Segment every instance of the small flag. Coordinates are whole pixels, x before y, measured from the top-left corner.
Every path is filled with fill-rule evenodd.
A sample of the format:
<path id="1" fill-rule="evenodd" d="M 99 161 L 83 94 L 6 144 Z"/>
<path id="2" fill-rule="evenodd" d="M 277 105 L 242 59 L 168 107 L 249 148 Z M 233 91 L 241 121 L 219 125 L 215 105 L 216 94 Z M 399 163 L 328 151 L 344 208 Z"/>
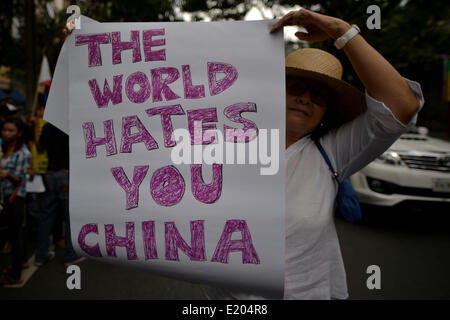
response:
<path id="1" fill-rule="evenodd" d="M 38 83 L 41 84 L 46 85 L 44 86 L 50 87 L 51 81 L 52 79 L 49 66 L 48 61 L 46 56 L 44 56 L 42 60 L 41 68 L 40 70 L 39 79 Z"/>

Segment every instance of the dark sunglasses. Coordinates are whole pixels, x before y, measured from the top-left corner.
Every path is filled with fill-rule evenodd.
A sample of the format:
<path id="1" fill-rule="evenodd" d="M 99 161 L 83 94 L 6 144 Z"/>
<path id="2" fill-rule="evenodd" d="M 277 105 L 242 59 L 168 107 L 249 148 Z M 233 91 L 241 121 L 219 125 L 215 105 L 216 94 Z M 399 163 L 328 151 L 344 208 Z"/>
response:
<path id="1" fill-rule="evenodd" d="M 313 82 L 309 79 L 297 78 L 293 79 L 287 78 L 286 81 L 286 87 L 287 93 L 293 96 L 300 96 L 309 90 L 311 101 L 315 104 L 322 106 L 328 106 L 330 102 L 333 97 L 333 93 L 331 89 L 321 84 Z"/>

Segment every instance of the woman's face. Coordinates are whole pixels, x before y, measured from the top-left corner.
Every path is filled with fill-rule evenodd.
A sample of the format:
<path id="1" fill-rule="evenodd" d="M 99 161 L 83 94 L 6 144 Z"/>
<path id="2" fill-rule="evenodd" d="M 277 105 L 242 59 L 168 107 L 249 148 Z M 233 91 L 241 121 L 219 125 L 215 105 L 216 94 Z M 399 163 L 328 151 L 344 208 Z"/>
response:
<path id="1" fill-rule="evenodd" d="M 319 126 L 323 118 L 328 105 L 329 104 L 330 92 L 325 86 L 311 82 L 310 80 L 297 78 L 288 78 L 286 81 L 286 122 L 287 130 L 295 134 L 296 132 L 301 133 L 302 137 L 306 133 L 311 133 Z"/>
<path id="2" fill-rule="evenodd" d="M 36 112 L 36 116 L 39 118 L 43 118 L 44 113 L 45 109 L 44 107 L 40 107 Z"/>
<path id="3" fill-rule="evenodd" d="M 20 136 L 20 132 L 18 128 L 15 124 L 10 122 L 6 122 L 3 126 L 1 133 L 3 139 L 8 143 L 14 141 Z"/>

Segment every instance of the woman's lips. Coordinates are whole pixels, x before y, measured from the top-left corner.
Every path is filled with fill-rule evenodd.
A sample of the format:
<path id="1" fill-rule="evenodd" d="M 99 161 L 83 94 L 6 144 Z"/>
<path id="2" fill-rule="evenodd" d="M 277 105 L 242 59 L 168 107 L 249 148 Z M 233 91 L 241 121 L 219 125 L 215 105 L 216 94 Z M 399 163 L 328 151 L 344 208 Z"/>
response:
<path id="1" fill-rule="evenodd" d="M 290 108 L 288 109 L 296 112 L 299 112 L 309 117 L 310 115 L 310 114 L 303 110 L 296 108 Z"/>

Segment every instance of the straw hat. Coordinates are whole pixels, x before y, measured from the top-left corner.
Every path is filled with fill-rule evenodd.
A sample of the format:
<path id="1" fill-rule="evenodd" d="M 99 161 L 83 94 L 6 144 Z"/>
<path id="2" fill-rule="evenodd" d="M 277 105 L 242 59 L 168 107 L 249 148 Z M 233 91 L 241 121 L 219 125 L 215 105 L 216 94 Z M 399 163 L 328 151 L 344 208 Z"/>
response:
<path id="1" fill-rule="evenodd" d="M 320 83 L 330 88 L 335 94 L 337 100 L 332 107 L 335 115 L 338 117 L 341 124 L 351 120 L 364 112 L 367 108 L 365 100 L 365 94 L 346 82 L 342 80 L 343 68 L 338 59 L 332 55 L 322 50 L 313 48 L 305 48 L 294 51 L 286 57 L 285 63 L 287 76 L 292 76 L 310 79 Z"/>

